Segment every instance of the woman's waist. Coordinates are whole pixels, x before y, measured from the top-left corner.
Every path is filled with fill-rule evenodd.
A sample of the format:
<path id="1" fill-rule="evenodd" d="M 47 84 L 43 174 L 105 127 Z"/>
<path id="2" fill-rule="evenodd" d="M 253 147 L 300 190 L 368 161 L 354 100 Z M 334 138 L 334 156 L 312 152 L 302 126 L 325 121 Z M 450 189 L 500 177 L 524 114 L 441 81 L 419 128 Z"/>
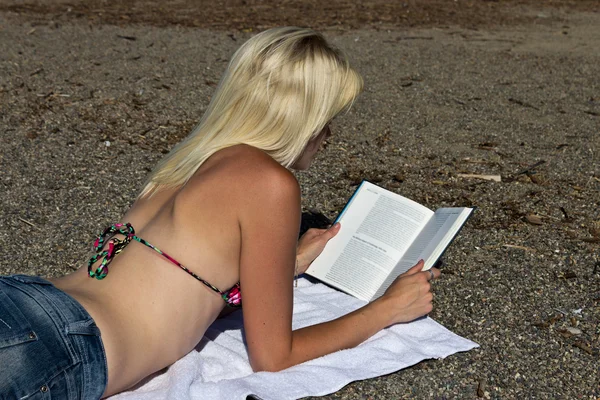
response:
<path id="1" fill-rule="evenodd" d="M 76 299 L 89 312 L 101 332 L 107 356 L 110 376 L 138 374 L 142 377 L 163 368 L 185 355 L 199 342 L 207 328 L 216 318 L 222 307 L 223 302 L 220 298 L 200 287 L 173 289 L 166 283 L 161 290 L 145 279 L 136 280 L 113 273 L 100 282 L 81 274 L 84 279 L 72 277 L 80 271 L 68 277 L 52 281 L 56 286 Z"/>
<path id="2" fill-rule="evenodd" d="M 155 332 L 159 332 L 162 325 L 165 329 L 181 329 L 181 325 L 197 324 L 195 328 L 202 328 L 205 320 L 210 320 L 209 325 L 216 318 L 225 304 L 220 296 L 179 270 L 159 269 L 160 275 L 156 273 L 145 275 L 128 264 L 127 268 L 116 268 L 101 281 L 89 277 L 86 270 L 82 268 L 67 276 L 55 279 L 49 279 L 56 287 L 78 300 L 92 316 L 97 315 L 108 320 L 111 325 L 131 327 L 133 329 L 150 329 L 148 336 Z"/>

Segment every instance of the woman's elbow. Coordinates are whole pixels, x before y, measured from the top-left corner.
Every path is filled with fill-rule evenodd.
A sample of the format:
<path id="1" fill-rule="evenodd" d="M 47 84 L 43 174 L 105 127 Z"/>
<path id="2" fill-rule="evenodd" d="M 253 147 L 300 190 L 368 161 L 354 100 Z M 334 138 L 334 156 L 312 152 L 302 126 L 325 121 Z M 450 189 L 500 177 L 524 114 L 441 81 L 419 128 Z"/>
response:
<path id="1" fill-rule="evenodd" d="M 286 369 L 292 365 L 288 362 L 288 357 L 275 357 L 271 354 L 272 355 L 265 355 L 261 357 L 250 357 L 250 363 L 251 367 L 254 372 L 277 372 Z"/>

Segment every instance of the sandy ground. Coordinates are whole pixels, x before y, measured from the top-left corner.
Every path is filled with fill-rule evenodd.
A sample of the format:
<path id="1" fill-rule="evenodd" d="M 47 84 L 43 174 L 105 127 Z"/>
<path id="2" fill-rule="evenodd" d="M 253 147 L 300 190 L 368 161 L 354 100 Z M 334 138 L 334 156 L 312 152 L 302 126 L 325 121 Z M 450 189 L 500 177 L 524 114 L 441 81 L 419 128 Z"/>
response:
<path id="1" fill-rule="evenodd" d="M 353 383 L 327 399 L 465 398 L 520 399 L 600 399 L 600 161 L 600 13 L 593 11 L 594 2 L 582 2 L 584 8 L 567 4 L 539 9 L 516 2 L 513 7 L 486 19 L 456 19 L 444 24 L 433 18 L 412 24 L 393 19 L 387 22 L 317 23 L 331 41 L 348 52 L 352 61 L 365 78 L 366 90 L 352 110 L 334 123 L 335 136 L 309 172 L 297 174 L 303 187 L 304 207 L 334 217 L 363 177 L 431 207 L 474 205 L 479 208 L 446 255 L 443 279 L 435 284 L 435 308 L 432 317 L 455 332 L 479 343 L 482 348 L 442 360 L 428 361 L 386 377 Z M 87 256 L 93 237 L 109 222 L 116 221 L 133 200 L 149 170 L 198 121 L 232 52 L 260 26 L 244 23 L 207 26 L 156 20 L 104 19 L 91 12 L 68 16 L 78 5 L 55 1 L 52 8 L 24 12 L 12 3 L 0 3 L 0 274 L 25 273 L 55 276 L 76 269 Z M 501 175 L 502 183 L 461 177 L 460 173 Z M 500 7 L 502 2 L 467 2 Z"/>

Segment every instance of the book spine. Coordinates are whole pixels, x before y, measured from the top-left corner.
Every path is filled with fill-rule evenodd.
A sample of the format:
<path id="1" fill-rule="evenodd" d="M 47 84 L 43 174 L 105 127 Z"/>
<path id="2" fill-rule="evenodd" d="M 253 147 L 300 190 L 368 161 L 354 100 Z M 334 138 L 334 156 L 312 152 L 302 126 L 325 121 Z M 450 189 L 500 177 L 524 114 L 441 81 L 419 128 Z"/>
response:
<path id="1" fill-rule="evenodd" d="M 342 210 L 338 215 L 334 222 L 335 223 L 339 222 L 347 210 L 357 194 L 360 190 L 366 181 L 364 179 L 356 189 Z"/>

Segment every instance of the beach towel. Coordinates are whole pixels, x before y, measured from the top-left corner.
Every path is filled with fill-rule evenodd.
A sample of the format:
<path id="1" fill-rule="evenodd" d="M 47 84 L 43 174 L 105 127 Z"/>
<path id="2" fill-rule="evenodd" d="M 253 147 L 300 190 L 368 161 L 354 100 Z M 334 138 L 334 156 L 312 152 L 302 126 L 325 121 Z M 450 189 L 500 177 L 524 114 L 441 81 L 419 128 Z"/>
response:
<path id="1" fill-rule="evenodd" d="M 339 351 L 278 372 L 252 372 L 243 338 L 243 314 L 241 310 L 213 323 L 194 350 L 171 366 L 149 378 L 132 390 L 113 396 L 110 400 L 142 400 L 245 399 L 249 394 L 265 400 L 295 399 L 308 396 L 319 396 L 332 393 L 353 381 L 371 378 L 398 371 L 426 359 L 443 358 L 455 353 L 472 349 L 479 345 L 453 333 L 430 318 L 425 317 L 406 324 L 399 324 L 386 328 L 355 348 Z M 319 283 L 313 283 L 306 279 L 299 279 L 299 285 L 294 291 L 294 304 L 293 325 L 294 329 L 327 321 L 348 313 L 362 306 L 365 302 Z"/>

